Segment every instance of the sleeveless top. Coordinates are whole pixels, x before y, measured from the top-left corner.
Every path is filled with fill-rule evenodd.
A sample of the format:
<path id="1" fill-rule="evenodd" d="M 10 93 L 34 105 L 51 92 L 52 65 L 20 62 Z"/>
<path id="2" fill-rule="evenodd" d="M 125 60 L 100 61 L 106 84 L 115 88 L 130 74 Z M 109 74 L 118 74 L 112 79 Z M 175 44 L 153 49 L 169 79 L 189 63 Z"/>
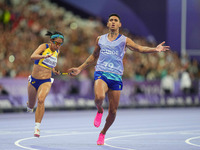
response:
<path id="1" fill-rule="evenodd" d="M 100 36 L 98 43 L 98 44 L 100 47 L 100 53 L 95 69 L 95 71 L 100 71 L 112 73 L 119 75 L 123 75 L 123 69 L 124 71 L 123 64 L 123 58 L 125 53 L 126 37 L 127 36 L 122 35 L 118 34 L 120 35 L 113 41 L 110 41 L 108 38 L 108 34 L 103 34 L 105 35 Z"/>
<path id="2" fill-rule="evenodd" d="M 42 59 L 36 60 L 35 59 L 35 64 L 39 65 L 46 68 L 50 69 L 54 68 L 57 64 L 58 50 L 54 51 L 56 52 L 51 51 L 51 50 L 48 45 L 47 43 L 46 45 L 46 49 L 39 55 L 43 55 L 54 54 L 50 57 Z"/>

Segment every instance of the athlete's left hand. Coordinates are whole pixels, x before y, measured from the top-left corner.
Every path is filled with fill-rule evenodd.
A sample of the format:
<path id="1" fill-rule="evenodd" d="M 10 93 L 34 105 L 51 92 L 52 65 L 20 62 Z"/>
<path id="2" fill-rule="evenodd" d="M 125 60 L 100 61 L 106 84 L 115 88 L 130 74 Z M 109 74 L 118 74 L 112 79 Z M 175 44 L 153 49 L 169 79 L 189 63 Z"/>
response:
<path id="1" fill-rule="evenodd" d="M 156 47 L 156 51 L 158 51 L 158 52 L 170 50 L 170 46 L 163 46 L 165 43 L 165 41 L 164 41 L 161 43 Z"/>
<path id="2" fill-rule="evenodd" d="M 53 71 L 54 75 L 60 75 L 61 73 L 61 72 L 54 69 Z"/>

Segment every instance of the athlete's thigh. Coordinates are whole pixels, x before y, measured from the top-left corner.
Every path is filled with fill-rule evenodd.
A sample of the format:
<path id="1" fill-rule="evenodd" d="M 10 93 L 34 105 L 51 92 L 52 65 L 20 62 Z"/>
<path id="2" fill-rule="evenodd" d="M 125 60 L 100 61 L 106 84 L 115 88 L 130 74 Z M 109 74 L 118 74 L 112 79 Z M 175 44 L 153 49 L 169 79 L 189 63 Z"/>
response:
<path id="1" fill-rule="evenodd" d="M 36 101 L 37 93 L 37 92 L 34 86 L 31 85 L 29 81 L 28 83 L 28 95 L 29 103 L 32 102 Z"/>
<path id="2" fill-rule="evenodd" d="M 109 109 L 117 109 L 118 107 L 120 98 L 121 90 L 109 90 L 108 93 L 109 105 Z"/>
<path id="3" fill-rule="evenodd" d="M 49 92 L 51 88 L 52 83 L 50 82 L 44 82 L 46 83 L 41 84 L 38 89 L 38 99 L 42 100 L 46 100 L 45 99 Z"/>
<path id="4" fill-rule="evenodd" d="M 108 91 L 108 87 L 106 82 L 101 79 L 96 79 L 98 80 L 95 80 L 94 86 L 94 90 L 96 96 L 98 94 L 103 95 Z"/>

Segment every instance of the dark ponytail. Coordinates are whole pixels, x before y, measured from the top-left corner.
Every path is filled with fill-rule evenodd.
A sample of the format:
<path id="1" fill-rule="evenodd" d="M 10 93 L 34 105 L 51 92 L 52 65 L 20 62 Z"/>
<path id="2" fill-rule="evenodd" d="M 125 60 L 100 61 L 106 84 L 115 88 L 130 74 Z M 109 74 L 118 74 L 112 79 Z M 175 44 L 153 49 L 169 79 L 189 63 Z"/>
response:
<path id="1" fill-rule="evenodd" d="M 52 36 L 54 34 L 49 31 L 46 31 L 48 32 L 44 35 L 48 36 Z"/>
<path id="2" fill-rule="evenodd" d="M 49 36 L 50 36 L 50 38 L 54 40 L 55 38 L 59 38 L 63 39 L 64 42 L 64 36 L 61 32 L 55 31 L 53 33 L 49 31 L 48 30 L 46 34 L 44 35 Z"/>

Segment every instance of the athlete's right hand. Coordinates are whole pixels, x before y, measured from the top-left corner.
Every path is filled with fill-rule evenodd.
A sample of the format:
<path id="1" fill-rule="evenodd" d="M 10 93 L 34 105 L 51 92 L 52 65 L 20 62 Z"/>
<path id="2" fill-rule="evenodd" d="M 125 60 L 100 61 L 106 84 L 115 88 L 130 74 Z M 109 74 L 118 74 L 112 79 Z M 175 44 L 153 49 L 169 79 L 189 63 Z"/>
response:
<path id="1" fill-rule="evenodd" d="M 52 56 L 54 54 L 48 54 L 44 56 L 43 57 L 43 58 L 47 58 Z"/>
<path id="2" fill-rule="evenodd" d="M 68 69 L 67 73 L 68 72 L 70 76 L 74 76 L 78 75 L 81 71 L 80 69 L 76 68 L 72 68 Z"/>

